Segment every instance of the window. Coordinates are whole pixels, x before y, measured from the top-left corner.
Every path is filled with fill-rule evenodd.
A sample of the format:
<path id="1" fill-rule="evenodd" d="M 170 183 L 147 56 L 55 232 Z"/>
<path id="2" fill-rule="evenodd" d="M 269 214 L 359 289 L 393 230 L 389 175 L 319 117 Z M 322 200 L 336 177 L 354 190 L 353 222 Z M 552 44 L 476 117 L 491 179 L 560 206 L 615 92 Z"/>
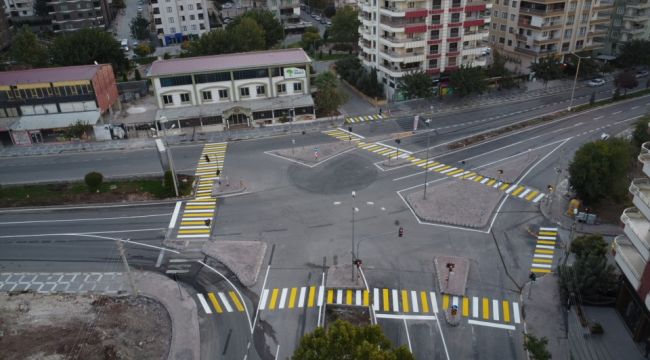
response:
<path id="1" fill-rule="evenodd" d="M 460 22 L 460 13 L 452 13 L 451 15 L 450 22 L 455 23 Z"/>
<path id="2" fill-rule="evenodd" d="M 190 16 L 190 20 L 195 20 L 195 15 L 191 14 Z"/>
<path id="3" fill-rule="evenodd" d="M 201 3 L 197 3 L 196 6 L 197 10 L 202 10 L 202 6 Z"/>
<path id="4" fill-rule="evenodd" d="M 511 5 L 512 5 L 513 8 L 517 8 L 517 1 L 515 0 L 513 0 Z"/>
<path id="5" fill-rule="evenodd" d="M 617 27 L 620 26 L 621 26 L 621 20 L 620 18 L 616 18 L 615 20 L 614 18 L 613 25 Z"/>
<path id="6" fill-rule="evenodd" d="M 439 39 L 439 30 L 433 30 L 430 32 L 430 36 L 431 40 L 434 40 Z"/>
<path id="7" fill-rule="evenodd" d="M 172 11 L 172 7 L 167 7 L 166 9 L 167 13 L 171 13 Z"/>
<path id="8" fill-rule="evenodd" d="M 192 77 L 189 75 L 185 76 L 178 76 L 172 77 L 160 78 L 160 86 L 163 87 L 167 87 L 183 85 L 188 85 L 192 84 Z"/>
<path id="9" fill-rule="evenodd" d="M 441 19 L 440 15 L 433 15 L 432 18 L 432 24 L 440 24 L 440 19 Z"/>
<path id="10" fill-rule="evenodd" d="M 511 14 L 510 16 L 510 20 L 513 21 L 515 20 L 515 14 Z"/>
<path id="11" fill-rule="evenodd" d="M 161 25 L 162 23 L 161 19 L 160 18 L 156 18 L 155 17 L 154 22 L 156 25 Z"/>
<path id="12" fill-rule="evenodd" d="M 437 68 L 438 66 L 438 59 L 430 59 L 429 62 L 429 68 Z"/>
<path id="13" fill-rule="evenodd" d="M 203 13 L 199 13 L 198 15 L 198 19 L 201 20 L 205 19 L 204 18 Z"/>
<path id="14" fill-rule="evenodd" d="M 229 72 L 221 72 L 217 73 L 199 74 L 198 74 L 194 76 L 195 82 L 198 83 L 209 83 L 214 82 L 229 81 L 231 80 Z"/>
<path id="15" fill-rule="evenodd" d="M 182 26 L 182 31 L 186 32 L 187 30 L 187 26 L 185 25 Z"/>
<path id="16" fill-rule="evenodd" d="M 183 12 L 184 8 L 181 4 L 179 7 L 181 12 L 182 10 Z"/>
<path id="17" fill-rule="evenodd" d="M 566 29 L 564 33 L 564 37 L 567 38 L 571 37 L 572 33 L 572 29 Z"/>
<path id="18" fill-rule="evenodd" d="M 170 31 L 171 33 L 175 33 L 176 32 L 176 28 L 174 27 L 170 27 Z"/>
<path id="19" fill-rule="evenodd" d="M 513 27 L 509 27 L 508 31 L 510 32 L 508 33 L 514 33 L 514 28 Z"/>
<path id="20" fill-rule="evenodd" d="M 168 20 L 169 23 L 174 23 L 174 18 L 173 17 L 169 17 Z"/>
<path id="21" fill-rule="evenodd" d="M 191 30 L 195 31 L 196 29 L 197 31 L 197 27 L 196 24 L 192 24 L 191 26 Z"/>
<path id="22" fill-rule="evenodd" d="M 459 36 L 459 28 L 452 28 L 451 27 L 449 36 L 453 38 Z"/>
<path id="23" fill-rule="evenodd" d="M 199 23 L 200 30 L 205 30 L 205 26 L 202 22 L 200 25 Z M 202 20 L 202 15 L 201 18 Z"/>
<path id="24" fill-rule="evenodd" d="M 512 46 L 512 40 L 508 39 L 510 40 L 507 40 L 507 44 L 508 46 Z"/>
<path id="25" fill-rule="evenodd" d="M 194 7 L 193 4 L 189 4 L 188 7 L 189 10 L 193 10 Z"/>
<path id="26" fill-rule="evenodd" d="M 509 5 L 509 1 L 507 0 L 503 0 L 503 4 L 504 6 L 508 6 Z"/>
<path id="27" fill-rule="evenodd" d="M 457 62 L 457 58 L 455 57 L 452 57 L 448 58 L 448 65 L 451 66 L 456 66 Z"/>
<path id="28" fill-rule="evenodd" d="M 276 85 L 277 91 L 280 94 L 286 93 L 286 84 L 278 84 Z"/>
<path id="29" fill-rule="evenodd" d="M 507 25 L 504 24 L 500 25 L 500 31 L 501 31 L 505 32 L 506 30 L 506 26 Z"/>
<path id="30" fill-rule="evenodd" d="M 234 80 L 241 80 L 257 78 L 263 78 L 268 77 L 268 72 L 266 68 L 262 69 L 246 70 L 237 71 L 233 71 Z"/>
<path id="31" fill-rule="evenodd" d="M 183 93 L 181 94 L 180 95 L 181 103 L 185 103 L 190 102 L 190 97 L 189 93 Z"/>
<path id="32" fill-rule="evenodd" d="M 497 23 L 493 22 L 492 25 L 493 29 L 497 29 Z"/>
<path id="33" fill-rule="evenodd" d="M 441 7 L 441 0 L 433 0 L 432 3 L 432 9 L 440 9 Z"/>
<path id="34" fill-rule="evenodd" d="M 586 33 L 586 27 L 581 27 L 579 30 L 579 34 L 580 36 L 584 36 Z"/>
<path id="35" fill-rule="evenodd" d="M 494 17 L 497 18 L 498 18 L 499 14 L 499 11 L 495 10 L 494 13 Z"/>
<path id="36" fill-rule="evenodd" d="M 256 87 L 256 94 L 259 95 L 265 95 L 266 91 L 265 90 L 265 86 L 263 85 L 259 85 L 257 86 Z"/>
<path id="37" fill-rule="evenodd" d="M 436 43 L 436 45 L 430 45 L 430 54 L 437 54 L 439 51 L 439 47 Z"/>
<path id="38" fill-rule="evenodd" d="M 625 11 L 625 7 L 617 7 L 616 13 L 620 15 L 623 15 Z"/>
<path id="39" fill-rule="evenodd" d="M 222 99 L 227 99 L 229 97 L 227 89 L 221 89 L 217 92 L 219 93 L 219 98 Z"/>
<path id="40" fill-rule="evenodd" d="M 294 82 L 293 84 L 293 88 L 294 92 L 302 92 L 302 83 L 300 82 Z"/>
<path id="41" fill-rule="evenodd" d="M 202 96 L 204 101 L 212 101 L 212 92 L 210 91 L 202 91 Z"/>
<path id="42" fill-rule="evenodd" d="M 185 20 L 185 16 L 181 16 L 181 21 L 184 22 Z"/>
<path id="43" fill-rule="evenodd" d="M 508 17 L 508 13 L 506 12 L 502 12 L 501 16 L 503 19 L 507 19 Z"/>
<path id="44" fill-rule="evenodd" d="M 172 95 L 164 95 L 162 96 L 163 100 L 163 104 L 165 105 L 168 105 L 173 104 L 173 99 Z"/>
<path id="45" fill-rule="evenodd" d="M 248 97 L 250 96 L 250 92 L 248 87 L 244 87 L 240 88 L 240 93 L 241 97 Z"/>
<path id="46" fill-rule="evenodd" d="M 502 44 L 506 43 L 505 42 L 505 38 L 504 37 L 500 37 L 499 39 L 499 43 Z"/>

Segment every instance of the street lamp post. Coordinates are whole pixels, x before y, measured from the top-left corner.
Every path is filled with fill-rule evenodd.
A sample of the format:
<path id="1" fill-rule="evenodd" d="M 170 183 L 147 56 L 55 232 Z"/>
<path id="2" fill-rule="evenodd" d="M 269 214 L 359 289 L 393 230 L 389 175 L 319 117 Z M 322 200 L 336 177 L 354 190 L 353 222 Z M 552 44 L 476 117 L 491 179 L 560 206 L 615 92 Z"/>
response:
<path id="1" fill-rule="evenodd" d="M 351 250 L 352 250 L 351 274 L 352 278 L 351 281 L 354 281 L 355 279 L 354 263 L 356 259 L 355 252 L 355 223 L 356 201 L 356 192 L 354 191 L 353 190 L 351 194 L 352 198 L 352 205 L 353 203 L 352 210 L 352 246 Z"/>
<path id="2" fill-rule="evenodd" d="M 584 57 L 582 57 L 572 52 L 570 53 L 578 58 L 578 62 L 574 79 L 569 108 L 568 106 L 568 110 L 569 112 L 572 108 L 574 97 L 575 90 L 580 67 L 581 61 L 584 58 L 589 60 L 590 56 Z"/>
<path id="3" fill-rule="evenodd" d="M 429 153 L 430 141 L 430 133 L 428 129 L 427 131 L 427 139 L 426 156 L 426 160 L 424 168 L 424 187 L 423 200 L 426 200 L 427 185 L 428 175 Z M 427 119 L 425 122 L 426 127 L 428 128 L 430 127 L 431 119 Z"/>
<path id="4" fill-rule="evenodd" d="M 167 139 L 166 128 L 164 123 L 168 121 L 165 116 L 161 116 L 159 120 L 159 124 L 163 129 L 163 136 L 165 141 L 166 149 L 167 156 L 170 167 L 170 171 L 172 172 L 172 179 L 176 196 L 177 198 L 179 195 L 178 184 L 174 167 L 173 162 L 173 158 L 171 154 L 171 149 L 168 143 Z M 171 128 L 175 127 L 174 123 Z M 157 133 L 159 128 L 156 127 Z"/>

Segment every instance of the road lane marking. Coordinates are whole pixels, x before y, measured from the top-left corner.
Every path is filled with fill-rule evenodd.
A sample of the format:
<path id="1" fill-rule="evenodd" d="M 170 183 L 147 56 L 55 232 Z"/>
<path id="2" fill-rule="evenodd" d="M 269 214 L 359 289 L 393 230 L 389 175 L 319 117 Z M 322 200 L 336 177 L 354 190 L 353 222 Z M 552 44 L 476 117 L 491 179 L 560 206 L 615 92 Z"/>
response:
<path id="1" fill-rule="evenodd" d="M 220 299 L 226 309 L 227 312 L 232 312 L 233 310 L 228 301 L 226 297 L 222 292 L 218 292 L 219 299 Z"/>
<path id="2" fill-rule="evenodd" d="M 334 291 L 331 289 L 330 288 L 327 292 L 327 304 L 333 304 L 334 300 Z"/>
<path id="3" fill-rule="evenodd" d="M 363 306 L 369 306 L 369 294 L 368 290 L 363 290 Z"/>
<path id="4" fill-rule="evenodd" d="M 310 308 L 314 306 L 314 300 L 315 296 L 316 288 L 315 286 L 311 286 L 309 291 L 308 300 L 308 307 L 310 307 Z"/>
<path id="5" fill-rule="evenodd" d="M 468 322 L 470 324 L 484 326 L 497 328 L 509 330 L 515 330 L 515 326 L 511 325 L 493 323 L 475 320 L 469 319 Z"/>
<path id="6" fill-rule="evenodd" d="M 389 296 L 388 289 L 384 288 L 383 291 L 383 308 L 384 312 L 388 312 L 390 308 L 389 305 Z"/>
<path id="7" fill-rule="evenodd" d="M 392 293 L 393 309 L 394 312 L 399 312 L 398 293 L 399 292 L 395 289 L 392 289 Z"/>
<path id="8" fill-rule="evenodd" d="M 408 292 L 405 290 L 401 290 L 402 300 L 402 304 L 403 312 L 407 312 L 406 313 L 410 312 L 409 309 Z"/>
<path id="9" fill-rule="evenodd" d="M 356 290 L 355 299 L 355 305 L 357 306 L 361 306 L 362 304 L 362 294 L 361 290 Z"/>
<path id="10" fill-rule="evenodd" d="M 259 310 L 264 310 L 266 306 L 266 304 L 268 297 L 269 289 L 264 289 L 262 293 L 262 297 L 259 308 L 261 309 Z"/>
<path id="11" fill-rule="evenodd" d="M 469 313 L 469 300 L 467 297 L 463 297 L 462 302 L 462 314 L 464 317 L 468 317 Z"/>
<path id="12" fill-rule="evenodd" d="M 245 311 L 237 295 L 234 291 L 229 291 L 229 294 L 234 303 L 237 310 L 241 312 Z"/>
<path id="13" fill-rule="evenodd" d="M 170 229 L 174 227 L 176 223 L 178 215 L 179 212 L 182 204 L 182 201 L 177 201 L 175 207 L 174 212 L 173 210 L 172 216 L 170 220 L 169 227 Z"/>
<path id="14" fill-rule="evenodd" d="M 350 289 L 349 288 L 346 292 L 346 304 L 351 305 L 353 305 L 352 299 L 353 291 Z"/>
<path id="15" fill-rule="evenodd" d="M 413 312 L 418 313 L 419 311 L 419 309 L 417 297 L 417 292 L 415 291 L 411 291 L 411 301 Z"/>
<path id="16" fill-rule="evenodd" d="M 498 321 L 500 320 L 499 309 L 499 301 L 497 300 L 492 300 L 493 318 L 493 320 Z"/>
<path id="17" fill-rule="evenodd" d="M 209 306 L 206 300 L 203 295 L 199 293 L 197 296 L 206 314 L 212 314 L 212 311 Z"/>
<path id="18" fill-rule="evenodd" d="M 323 285 L 321 285 L 320 287 L 319 285 L 318 301 L 318 305 L 320 308 L 323 304 L 324 297 L 325 291 L 325 289 Z"/>
<path id="19" fill-rule="evenodd" d="M 476 296 L 472 298 L 472 315 L 474 318 L 478 318 L 479 316 L 479 300 Z"/>
<path id="20" fill-rule="evenodd" d="M 208 292 L 208 297 L 212 303 L 217 313 L 223 313 L 223 310 L 218 301 L 214 293 L 210 292 L 209 294 Z"/>
<path id="21" fill-rule="evenodd" d="M 421 291 L 421 297 L 422 309 L 424 313 L 428 313 L 429 311 L 429 307 L 427 299 L 427 295 L 425 291 Z"/>
<path id="22" fill-rule="evenodd" d="M 304 303 L 306 290 L 306 287 L 301 287 L 301 288 L 298 301 L 298 307 L 300 308 L 304 307 Z"/>
<path id="23" fill-rule="evenodd" d="M 520 323 L 520 319 L 519 306 L 517 302 L 514 302 L 513 305 L 513 315 L 514 323 L 518 324 Z"/>
<path id="24" fill-rule="evenodd" d="M 436 314 L 438 313 L 438 307 L 437 300 L 435 296 L 434 292 L 430 292 L 430 296 L 432 307 L 433 312 Z"/>
<path id="25" fill-rule="evenodd" d="M 482 299 L 483 309 L 483 319 L 488 320 L 489 318 L 489 302 L 488 298 L 484 298 Z"/>
<path id="26" fill-rule="evenodd" d="M 271 299 L 269 304 L 269 308 L 270 310 L 274 310 L 276 306 L 276 303 L 278 295 L 279 289 L 275 288 L 272 292 Z"/>
<path id="27" fill-rule="evenodd" d="M 338 291 L 337 289 L 336 299 L 336 303 L 338 304 L 342 304 L 343 302 L 343 292 L 340 288 Z"/>
<path id="28" fill-rule="evenodd" d="M 417 315 L 395 314 L 385 314 L 381 313 L 376 315 L 377 318 L 392 319 L 397 319 L 418 320 L 436 320 L 436 316 L 432 315 Z"/>
<path id="29" fill-rule="evenodd" d="M 374 288 L 373 291 L 373 310 L 376 312 L 380 311 L 379 310 L 379 290 L 378 288 Z"/>
<path id="30" fill-rule="evenodd" d="M 506 322 L 510 322 L 510 313 L 509 304 L 507 300 L 503 300 L 502 302 L 503 308 L 503 320 Z"/>
<path id="31" fill-rule="evenodd" d="M 292 309 L 295 306 L 295 302 L 297 294 L 297 289 L 296 287 L 292 287 L 291 290 L 289 297 L 289 301 L 288 308 Z"/>
<path id="32" fill-rule="evenodd" d="M 449 308 L 449 295 L 445 295 L 447 294 L 443 295 L 443 300 L 442 309 L 445 310 L 448 308 Z"/>
<path id="33" fill-rule="evenodd" d="M 279 305 L 278 307 L 279 309 L 283 309 L 284 308 L 287 295 L 288 289 L 286 288 L 282 288 Z"/>

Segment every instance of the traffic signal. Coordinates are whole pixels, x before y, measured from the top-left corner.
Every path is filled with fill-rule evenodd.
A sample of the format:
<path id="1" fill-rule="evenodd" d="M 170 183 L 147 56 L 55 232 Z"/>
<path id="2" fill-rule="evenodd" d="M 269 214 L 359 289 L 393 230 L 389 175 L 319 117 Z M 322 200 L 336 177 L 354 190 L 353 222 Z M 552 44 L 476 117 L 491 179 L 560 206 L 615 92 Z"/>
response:
<path id="1" fill-rule="evenodd" d="M 348 129 L 349 132 L 353 132 L 351 131 L 353 130 L 351 126 L 349 126 Z"/>

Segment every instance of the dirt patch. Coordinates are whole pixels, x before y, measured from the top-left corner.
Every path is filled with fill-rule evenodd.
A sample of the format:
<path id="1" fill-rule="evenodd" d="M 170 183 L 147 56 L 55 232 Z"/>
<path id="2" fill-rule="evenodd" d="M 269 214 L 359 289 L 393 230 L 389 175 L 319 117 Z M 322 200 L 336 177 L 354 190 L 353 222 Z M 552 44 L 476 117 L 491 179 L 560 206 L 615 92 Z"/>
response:
<path id="1" fill-rule="evenodd" d="M 323 161 L 348 150 L 355 148 L 355 143 L 348 141 L 338 141 L 340 142 L 335 142 L 316 145 L 304 146 L 295 146 L 291 148 L 272 151 L 270 153 L 294 160 L 299 161 L 308 165 L 314 165 L 321 161 Z M 315 157 L 315 148 L 318 148 L 318 158 Z"/>
<path id="2" fill-rule="evenodd" d="M 344 320 L 356 326 L 366 326 L 371 325 L 369 308 L 361 306 L 351 306 L 328 304 L 326 308 L 325 320 L 326 328 L 329 323 L 333 323 L 337 320 Z"/>
<path id="3" fill-rule="evenodd" d="M 167 359 L 171 337 L 171 323 L 168 313 L 160 303 L 145 297 L 114 297 L 83 295 L 50 295 L 29 293 L 10 295 L 0 293 L 0 359 L 46 359 L 50 360 L 67 359 L 111 360 L 116 359 Z"/>

